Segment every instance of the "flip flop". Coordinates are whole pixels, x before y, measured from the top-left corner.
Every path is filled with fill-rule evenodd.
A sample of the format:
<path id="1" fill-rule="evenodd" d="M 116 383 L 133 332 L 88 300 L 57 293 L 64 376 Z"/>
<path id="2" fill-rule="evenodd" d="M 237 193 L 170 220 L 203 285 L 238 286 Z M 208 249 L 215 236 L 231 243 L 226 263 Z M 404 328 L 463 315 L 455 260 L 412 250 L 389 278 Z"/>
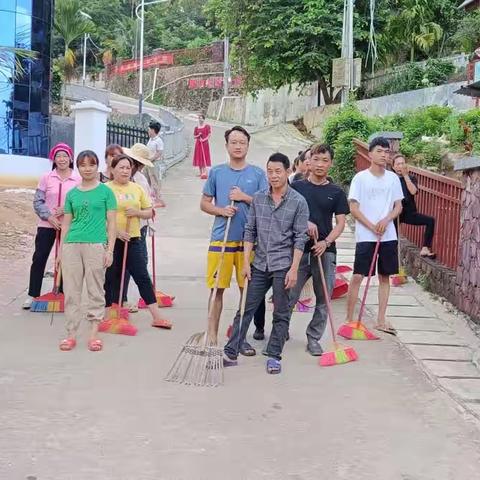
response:
<path id="1" fill-rule="evenodd" d="M 88 350 L 94 352 L 101 351 L 103 348 L 103 342 L 99 339 L 90 339 L 88 343 Z"/>
<path id="2" fill-rule="evenodd" d="M 152 322 L 151 326 L 154 327 L 164 329 L 172 329 L 172 323 L 167 320 L 163 320 L 165 319 L 157 321 Z"/>
<path id="3" fill-rule="evenodd" d="M 389 334 L 393 336 L 397 336 L 397 332 L 396 329 L 390 326 L 384 326 L 378 325 L 374 327 L 376 331 L 381 331 L 381 332 Z"/>
<path id="4" fill-rule="evenodd" d="M 76 345 L 76 340 L 73 338 L 67 338 L 63 340 L 62 340 L 59 346 L 60 350 L 63 351 L 71 351 Z"/>
<path id="5" fill-rule="evenodd" d="M 244 342 L 241 347 L 240 349 L 240 353 L 244 356 L 249 357 L 255 356 L 256 355 L 256 351 L 248 342 Z"/>
<path id="6" fill-rule="evenodd" d="M 267 361 L 266 366 L 266 370 L 268 374 L 280 374 L 281 372 L 281 364 L 279 360 L 271 358 L 270 357 Z"/>
<path id="7" fill-rule="evenodd" d="M 225 368 L 229 367 L 233 367 L 238 365 L 238 360 L 235 358 L 231 357 L 226 353 L 224 351 L 223 358 L 223 365 Z"/>

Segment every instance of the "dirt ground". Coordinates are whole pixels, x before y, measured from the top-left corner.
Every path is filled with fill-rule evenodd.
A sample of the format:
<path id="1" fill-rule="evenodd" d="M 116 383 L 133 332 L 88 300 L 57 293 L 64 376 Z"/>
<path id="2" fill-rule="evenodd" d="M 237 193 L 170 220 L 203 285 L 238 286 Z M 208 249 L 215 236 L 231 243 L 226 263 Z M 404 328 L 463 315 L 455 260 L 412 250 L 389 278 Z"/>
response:
<path id="1" fill-rule="evenodd" d="M 33 199 L 34 191 L 29 189 L 0 189 L 0 262 L 9 261 L 10 263 L 13 257 L 20 258 L 31 252 L 37 223 L 37 218 L 34 212 L 32 203 Z"/>

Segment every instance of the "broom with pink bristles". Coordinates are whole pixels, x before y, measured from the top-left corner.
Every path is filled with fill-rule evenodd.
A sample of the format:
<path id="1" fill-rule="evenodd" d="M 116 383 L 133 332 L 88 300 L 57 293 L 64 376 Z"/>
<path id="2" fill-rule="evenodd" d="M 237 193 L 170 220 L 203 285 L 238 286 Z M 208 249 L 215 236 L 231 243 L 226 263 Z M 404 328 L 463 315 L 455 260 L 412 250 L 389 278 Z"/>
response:
<path id="1" fill-rule="evenodd" d="M 343 364 L 355 361 L 359 358 L 353 347 L 348 346 L 344 346 L 338 343 L 336 337 L 334 325 L 333 316 L 331 305 L 331 300 L 328 291 L 323 267 L 320 256 L 317 257 L 321 278 L 325 303 L 327 307 L 328 318 L 331 329 L 333 344 L 332 349 L 322 354 L 319 360 L 319 366 L 331 366 Z"/>
<path id="2" fill-rule="evenodd" d="M 380 238 L 378 238 L 370 267 L 366 285 L 363 296 L 360 308 L 358 320 L 341 325 L 337 333 L 344 338 L 354 340 L 379 340 L 379 337 L 366 328 L 366 326 L 362 323 L 362 319 L 366 303 L 368 290 L 370 285 L 371 278 L 376 264 L 380 246 Z"/>

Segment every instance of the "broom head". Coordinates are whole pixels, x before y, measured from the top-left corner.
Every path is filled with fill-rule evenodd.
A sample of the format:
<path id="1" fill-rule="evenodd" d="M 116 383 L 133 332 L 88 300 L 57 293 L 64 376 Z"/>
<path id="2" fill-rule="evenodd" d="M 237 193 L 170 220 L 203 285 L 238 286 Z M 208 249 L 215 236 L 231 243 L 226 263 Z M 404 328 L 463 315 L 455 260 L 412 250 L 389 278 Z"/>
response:
<path id="1" fill-rule="evenodd" d="M 348 293 L 348 282 L 343 278 L 337 278 L 335 282 L 335 285 L 332 293 L 332 297 L 330 298 L 335 299 L 340 298 Z"/>
<path id="2" fill-rule="evenodd" d="M 156 294 L 157 304 L 159 308 L 172 307 L 173 305 L 174 297 L 164 294 L 163 292 L 157 291 Z M 141 309 L 145 309 L 148 307 L 147 306 L 142 298 L 140 298 L 138 302 L 138 308 Z"/>
<path id="3" fill-rule="evenodd" d="M 335 342 L 331 351 L 325 352 L 322 354 L 319 360 L 319 365 L 324 367 L 338 365 L 355 361 L 359 358 L 356 352 L 351 346 L 343 346 Z"/>
<path id="4" fill-rule="evenodd" d="M 30 309 L 31 312 L 47 312 L 51 313 L 64 312 L 64 294 L 57 293 L 53 292 L 48 293 L 33 299 Z"/>
<path id="5" fill-rule="evenodd" d="M 138 329 L 132 324 L 124 319 L 111 319 L 100 322 L 98 329 L 99 332 L 103 333 L 122 334 L 120 335 L 136 336 Z"/>
<path id="6" fill-rule="evenodd" d="M 341 325 L 338 330 L 337 334 L 347 339 L 354 340 L 378 340 L 380 338 L 367 329 L 363 323 L 356 321 L 354 321 L 349 323 Z"/>
<path id="7" fill-rule="evenodd" d="M 205 332 L 201 332 L 193 335 L 187 340 L 170 370 L 165 377 L 166 381 L 195 386 L 218 386 L 223 384 L 224 377 L 223 356 L 223 349 L 217 345 L 219 344 L 208 341 Z"/>
<path id="8" fill-rule="evenodd" d="M 109 318 L 113 320 L 114 319 L 118 319 L 116 320 L 122 319 L 126 321 L 128 321 L 129 317 L 129 313 L 128 308 L 122 307 L 119 308 L 118 304 L 112 304 L 110 309 L 109 312 Z"/>

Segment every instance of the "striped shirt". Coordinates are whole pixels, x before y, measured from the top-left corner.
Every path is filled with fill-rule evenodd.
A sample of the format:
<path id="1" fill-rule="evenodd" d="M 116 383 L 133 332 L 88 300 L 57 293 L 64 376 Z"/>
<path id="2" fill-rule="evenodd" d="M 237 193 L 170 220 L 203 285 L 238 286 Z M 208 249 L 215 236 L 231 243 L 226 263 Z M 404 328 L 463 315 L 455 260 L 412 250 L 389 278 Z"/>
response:
<path id="1" fill-rule="evenodd" d="M 288 186 L 287 190 L 279 204 L 275 206 L 270 190 L 256 193 L 253 198 L 245 228 L 244 241 L 256 244 L 255 256 L 253 266 L 259 270 L 271 272 L 290 268 L 293 260 L 293 253 L 294 249 L 303 251 L 307 238 L 309 213 L 308 206 L 303 196 Z"/>

